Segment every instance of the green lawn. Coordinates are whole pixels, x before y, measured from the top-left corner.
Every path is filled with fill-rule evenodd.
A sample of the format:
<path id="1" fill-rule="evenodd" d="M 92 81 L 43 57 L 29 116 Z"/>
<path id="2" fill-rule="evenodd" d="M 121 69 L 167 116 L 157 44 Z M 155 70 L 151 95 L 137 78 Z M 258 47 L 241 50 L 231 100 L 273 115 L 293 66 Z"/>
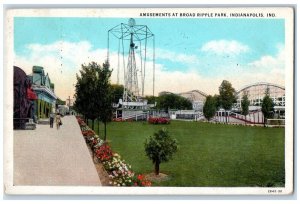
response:
<path id="1" fill-rule="evenodd" d="M 161 128 L 166 128 L 170 133 L 172 137 L 176 138 L 179 144 L 179 149 L 170 162 L 166 163 L 162 163 L 160 167 L 162 173 L 169 175 L 170 179 L 160 183 L 156 183 L 153 185 L 169 186 L 229 187 L 278 186 L 284 186 L 285 175 L 284 148 L 284 128 L 274 128 L 252 127 L 225 125 L 194 122 L 172 121 L 170 125 L 152 125 L 145 122 L 115 122 L 109 123 L 107 139 L 115 152 L 119 153 L 126 162 L 132 166 L 133 170 L 137 173 L 142 173 L 146 174 L 152 172 L 154 168 L 150 160 L 145 156 L 144 147 L 145 139 Z M 100 135 L 103 139 L 103 126 L 101 123 L 100 128 Z M 97 124 L 94 130 L 98 131 Z"/>

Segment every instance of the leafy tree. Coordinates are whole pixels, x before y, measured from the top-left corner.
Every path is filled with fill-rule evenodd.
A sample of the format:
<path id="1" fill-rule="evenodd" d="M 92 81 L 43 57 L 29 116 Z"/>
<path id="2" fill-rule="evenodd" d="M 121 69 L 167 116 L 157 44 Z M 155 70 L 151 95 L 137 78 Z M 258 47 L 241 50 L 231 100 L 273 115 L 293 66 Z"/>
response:
<path id="1" fill-rule="evenodd" d="M 152 160 L 153 163 L 155 167 L 155 174 L 159 176 L 159 167 L 162 162 L 167 162 L 172 158 L 173 154 L 177 151 L 178 147 L 178 145 L 176 139 L 173 139 L 166 130 L 162 129 L 163 130 L 160 130 L 152 136 L 151 135 L 148 141 L 146 138 L 145 145 L 145 150 L 146 154 L 150 160 Z"/>
<path id="2" fill-rule="evenodd" d="M 169 94 L 164 94 L 159 96 L 158 99 L 157 104 L 157 108 L 160 109 L 164 110 L 166 113 L 170 108 L 174 107 L 175 98 L 175 94 L 167 93 Z"/>
<path id="3" fill-rule="evenodd" d="M 244 92 L 241 103 L 242 113 L 243 116 L 244 114 L 245 118 L 245 124 L 246 122 L 246 114 L 247 116 L 249 112 L 249 108 L 250 102 L 248 98 L 248 96 L 246 92 Z"/>
<path id="4" fill-rule="evenodd" d="M 148 104 L 155 104 L 155 102 L 156 102 L 158 97 L 154 96 L 145 96 L 145 98 L 148 102 Z"/>
<path id="5" fill-rule="evenodd" d="M 262 112 L 264 116 L 264 126 L 266 126 L 266 123 L 267 119 L 272 117 L 273 115 L 274 108 L 274 104 L 272 100 L 269 95 L 269 90 L 267 87 L 267 90 L 266 90 L 264 98 L 263 97 L 261 108 L 262 106 Z"/>
<path id="6" fill-rule="evenodd" d="M 87 118 L 92 120 L 92 129 L 94 129 L 94 123 L 95 119 L 98 119 L 104 123 L 104 140 L 106 140 L 106 128 L 107 122 L 111 121 L 112 113 L 112 90 L 110 82 L 111 71 L 108 63 L 104 63 L 102 67 L 95 62 L 92 62 L 87 65 L 82 65 L 82 70 L 80 70 L 80 75 L 76 75 L 77 79 L 75 96 L 76 100 L 74 105 L 77 111 L 82 114 Z"/>
<path id="7" fill-rule="evenodd" d="M 82 67 L 80 71 L 80 75 L 76 74 L 77 82 L 75 86 L 76 90 L 75 91 L 75 99 L 74 108 L 86 118 L 84 119 L 91 119 L 92 121 L 92 127 L 94 130 L 94 120 L 99 117 L 100 111 L 100 106 L 99 101 L 96 94 L 98 92 L 98 88 L 97 84 L 99 79 L 99 77 L 98 73 L 101 68 L 97 63 L 93 62 L 92 62 L 87 65 L 83 64 L 82 63 Z"/>
<path id="8" fill-rule="evenodd" d="M 216 98 L 210 95 L 209 94 L 206 98 L 205 105 L 204 103 L 203 109 L 203 113 L 205 117 L 208 121 L 215 115 L 217 109 L 216 106 Z"/>
<path id="9" fill-rule="evenodd" d="M 233 104 L 236 100 L 235 94 L 235 90 L 232 86 L 230 82 L 226 80 L 223 80 L 219 88 L 219 92 L 220 102 L 221 106 L 225 109 L 226 112 L 231 109 Z M 226 115 L 226 123 L 227 121 L 227 113 Z"/>
<path id="10" fill-rule="evenodd" d="M 122 85 L 116 84 L 112 84 L 111 87 L 112 91 L 112 95 L 113 103 L 117 103 L 116 104 L 120 101 L 118 100 L 123 98 L 124 86 Z"/>
<path id="11" fill-rule="evenodd" d="M 178 97 L 175 102 L 177 103 L 177 109 L 182 109 L 180 110 L 186 109 L 186 110 L 194 108 L 193 107 L 192 102 L 189 100 L 183 97 L 179 96 Z"/>
<path id="12" fill-rule="evenodd" d="M 66 101 L 60 100 L 62 99 L 57 98 L 56 103 L 58 105 L 66 105 Z"/>
<path id="13" fill-rule="evenodd" d="M 169 94 L 164 94 L 158 97 L 157 100 L 157 107 L 158 109 L 162 109 L 166 111 L 166 112 L 170 109 L 192 109 L 192 103 L 187 99 L 183 97 L 172 93 L 167 93 Z"/>
<path id="14" fill-rule="evenodd" d="M 113 93 L 111 84 L 110 83 L 110 79 L 112 71 L 109 68 L 110 66 L 108 62 L 106 61 L 103 65 L 98 71 L 98 78 L 97 89 L 96 98 L 98 99 L 99 107 L 99 120 L 103 122 L 104 126 L 104 141 L 106 141 L 107 129 L 107 123 L 111 121 L 112 117 L 113 109 L 112 104 L 113 100 L 112 93 Z"/>
<path id="15" fill-rule="evenodd" d="M 217 110 L 221 107 L 221 103 L 220 96 L 215 94 L 213 97 L 215 101 L 216 109 Z"/>

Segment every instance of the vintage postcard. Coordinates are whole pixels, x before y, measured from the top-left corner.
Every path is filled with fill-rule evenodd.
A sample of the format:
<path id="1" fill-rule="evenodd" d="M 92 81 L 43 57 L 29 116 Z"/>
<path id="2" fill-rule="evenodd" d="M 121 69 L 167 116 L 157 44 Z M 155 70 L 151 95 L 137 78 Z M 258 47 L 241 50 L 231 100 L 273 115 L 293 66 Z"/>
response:
<path id="1" fill-rule="evenodd" d="M 4 87 L 5 100 L 4 169 L 4 186 L 6 194 L 69 194 L 92 195 L 285 195 L 293 193 L 294 85 L 294 9 L 289 7 L 243 8 L 172 8 L 56 9 L 7 9 L 5 18 Z"/>

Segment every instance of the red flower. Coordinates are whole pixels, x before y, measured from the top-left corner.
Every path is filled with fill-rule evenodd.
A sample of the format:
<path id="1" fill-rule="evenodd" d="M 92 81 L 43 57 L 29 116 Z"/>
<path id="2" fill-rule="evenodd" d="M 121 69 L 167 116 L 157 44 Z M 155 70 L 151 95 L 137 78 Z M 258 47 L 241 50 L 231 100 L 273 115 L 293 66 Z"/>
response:
<path id="1" fill-rule="evenodd" d="M 139 174 L 135 179 L 134 185 L 137 186 L 151 186 L 152 184 L 151 182 L 147 180 L 143 174 Z"/>
<path id="2" fill-rule="evenodd" d="M 82 131 L 83 136 L 86 136 L 84 137 L 89 136 L 94 136 L 95 134 L 96 133 L 92 130 L 85 130 L 87 131 Z"/>
<path id="3" fill-rule="evenodd" d="M 169 124 L 170 122 L 170 120 L 166 118 L 154 118 L 150 117 L 148 120 L 149 123 L 152 124 Z"/>
<path id="4" fill-rule="evenodd" d="M 143 180 L 144 178 L 144 176 L 140 174 L 137 176 L 138 181 L 139 180 Z"/>
<path id="5" fill-rule="evenodd" d="M 124 120 L 121 118 L 113 118 L 113 121 L 116 122 L 122 122 Z"/>
<path id="6" fill-rule="evenodd" d="M 94 138 L 92 143 L 94 144 L 92 145 L 96 145 L 98 142 L 99 141 L 95 138 Z"/>
<path id="7" fill-rule="evenodd" d="M 95 154 L 98 159 L 103 162 L 103 161 L 107 161 L 111 159 L 113 157 L 113 153 L 111 149 L 108 145 L 105 144 L 101 146 L 95 150 Z"/>
<path id="8" fill-rule="evenodd" d="M 80 116 L 76 116 L 76 118 L 80 126 L 86 126 L 85 122 L 84 121 Z"/>

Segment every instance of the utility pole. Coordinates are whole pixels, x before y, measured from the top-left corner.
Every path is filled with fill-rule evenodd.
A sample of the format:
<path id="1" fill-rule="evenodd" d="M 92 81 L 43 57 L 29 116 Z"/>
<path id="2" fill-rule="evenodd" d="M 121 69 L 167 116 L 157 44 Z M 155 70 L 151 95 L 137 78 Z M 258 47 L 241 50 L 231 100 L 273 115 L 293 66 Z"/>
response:
<path id="1" fill-rule="evenodd" d="M 70 109 L 70 95 L 68 100 L 68 102 L 69 100 L 68 105 Z"/>

